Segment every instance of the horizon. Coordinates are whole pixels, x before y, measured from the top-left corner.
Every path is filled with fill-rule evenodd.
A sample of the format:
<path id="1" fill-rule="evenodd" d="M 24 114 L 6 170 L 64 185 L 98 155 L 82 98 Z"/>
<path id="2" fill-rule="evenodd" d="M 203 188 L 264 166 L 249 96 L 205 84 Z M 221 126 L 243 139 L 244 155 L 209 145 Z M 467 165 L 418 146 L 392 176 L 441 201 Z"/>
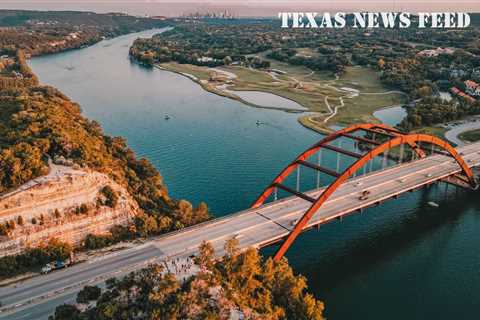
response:
<path id="1" fill-rule="evenodd" d="M 117 1 L 105 0 L 101 1 L 83 0 L 70 1 L 60 0 L 19 0 L 15 1 L 7 0 L 0 0 L 0 9 L 14 10 L 69 11 L 90 11 L 98 13 L 119 12 L 134 15 L 160 15 L 172 17 L 193 13 L 217 12 L 227 10 L 238 17 L 276 17 L 279 11 L 297 11 L 308 12 L 312 11 L 329 12 L 379 11 L 408 12 L 414 13 L 421 12 L 460 12 L 476 13 L 480 12 L 480 2 L 468 0 L 456 2 L 441 0 L 437 1 L 433 0 L 425 1 L 397 0 L 386 3 L 379 0 L 372 0 L 364 2 L 356 1 L 338 1 L 333 5 L 327 1 L 300 1 L 296 2 L 283 0 L 258 2 L 252 1 L 224 0 L 211 1 L 199 0 L 195 1 L 175 0 L 162 1 L 164 0 Z"/>

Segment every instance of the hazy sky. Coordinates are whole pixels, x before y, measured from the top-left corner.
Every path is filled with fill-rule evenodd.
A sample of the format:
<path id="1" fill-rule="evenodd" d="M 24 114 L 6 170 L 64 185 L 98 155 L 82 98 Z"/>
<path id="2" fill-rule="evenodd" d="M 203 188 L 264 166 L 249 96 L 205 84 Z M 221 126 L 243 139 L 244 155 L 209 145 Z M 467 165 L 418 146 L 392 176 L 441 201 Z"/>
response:
<path id="1" fill-rule="evenodd" d="M 338 0 L 334 1 L 320 0 L 313 1 L 293 0 L 264 0 L 258 1 L 242 0 L 151 0 L 79 0 L 0 0 L 0 9 L 27 9 L 50 10 L 77 10 L 101 12 L 109 12 L 113 11 L 139 15 L 163 15 L 172 16 L 199 11 L 215 11 L 227 9 L 238 15 L 245 16 L 276 16 L 279 11 L 328 11 L 332 12 L 341 11 L 403 11 L 416 12 L 451 11 L 480 12 L 480 0 L 461 0 L 457 1 L 447 0 L 426 0 L 422 1 L 410 0 L 394 0 L 389 1 L 377 0 Z"/>

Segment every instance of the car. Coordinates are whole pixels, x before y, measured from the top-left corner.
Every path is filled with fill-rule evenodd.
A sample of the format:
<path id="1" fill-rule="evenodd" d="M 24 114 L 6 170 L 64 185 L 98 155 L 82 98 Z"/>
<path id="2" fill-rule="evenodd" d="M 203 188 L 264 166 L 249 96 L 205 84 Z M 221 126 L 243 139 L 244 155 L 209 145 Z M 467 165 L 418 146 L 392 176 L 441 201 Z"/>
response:
<path id="1" fill-rule="evenodd" d="M 47 263 L 43 268 L 42 266 L 41 273 L 43 274 L 47 274 L 52 271 L 54 270 L 54 266 L 53 263 Z"/>
<path id="2" fill-rule="evenodd" d="M 59 260 L 58 259 L 55 263 L 54 267 L 56 268 L 54 269 L 62 269 L 67 267 L 69 265 L 63 261 Z"/>
<path id="3" fill-rule="evenodd" d="M 358 199 L 362 201 L 367 200 L 369 195 L 371 194 L 371 191 L 367 190 L 366 190 L 364 191 L 363 191 L 361 195 L 360 195 Z"/>

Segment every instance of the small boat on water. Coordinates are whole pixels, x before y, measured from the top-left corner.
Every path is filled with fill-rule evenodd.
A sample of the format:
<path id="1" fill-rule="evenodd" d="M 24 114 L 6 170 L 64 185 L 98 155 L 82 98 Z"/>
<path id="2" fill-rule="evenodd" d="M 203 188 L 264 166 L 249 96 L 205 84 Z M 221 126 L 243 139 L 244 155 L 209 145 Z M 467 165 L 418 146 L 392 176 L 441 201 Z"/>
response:
<path id="1" fill-rule="evenodd" d="M 440 205 L 435 202 L 431 201 L 427 203 L 429 204 L 428 205 L 432 207 L 438 208 L 439 206 Z"/>
<path id="2" fill-rule="evenodd" d="M 256 122 L 257 127 L 258 126 L 259 126 L 263 123 L 258 120 Z"/>
<path id="3" fill-rule="evenodd" d="M 169 115 L 165 115 L 164 119 L 167 120 L 171 119 L 170 118 L 170 116 Z"/>

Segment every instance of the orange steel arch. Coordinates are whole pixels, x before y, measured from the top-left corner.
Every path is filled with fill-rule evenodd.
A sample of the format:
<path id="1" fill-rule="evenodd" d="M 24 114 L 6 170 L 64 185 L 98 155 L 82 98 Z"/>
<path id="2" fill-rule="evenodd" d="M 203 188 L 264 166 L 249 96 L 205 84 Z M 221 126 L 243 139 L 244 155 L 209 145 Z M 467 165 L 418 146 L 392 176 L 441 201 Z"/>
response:
<path id="1" fill-rule="evenodd" d="M 279 261 L 312 217 L 335 191 L 355 173 L 371 160 L 377 156 L 395 147 L 407 144 L 413 148 L 420 156 L 424 156 L 424 152 L 418 152 L 418 143 L 422 142 L 438 146 L 450 154 L 457 162 L 473 188 L 477 187 L 473 173 L 466 163 L 452 146 L 446 142 L 436 137 L 423 134 L 411 134 L 405 135 L 394 129 L 384 125 L 362 124 L 350 127 L 336 132 L 330 135 L 311 147 L 301 154 L 275 178 L 271 185 L 267 187 L 257 200 L 252 206 L 253 208 L 261 206 L 271 193 L 276 186 L 281 182 L 299 165 L 299 161 L 303 161 L 312 155 L 327 143 L 345 134 L 359 130 L 381 129 L 393 136 L 391 139 L 377 146 L 361 157 L 342 173 L 337 177 L 335 181 L 328 186 L 312 204 L 296 224 L 276 253 L 274 257 L 274 261 Z"/>
<path id="2" fill-rule="evenodd" d="M 304 161 L 317 152 L 326 144 L 344 135 L 360 130 L 373 130 L 380 129 L 379 134 L 386 133 L 395 136 L 400 136 L 403 134 L 396 129 L 384 124 L 357 124 L 332 133 L 300 154 L 297 158 L 286 167 L 280 173 L 273 181 L 263 192 L 257 200 L 253 203 L 252 208 L 255 208 L 261 206 L 271 194 L 275 188 L 275 184 L 281 183 L 283 181 L 299 166 L 299 161 Z M 407 142 L 410 146 L 420 157 L 424 157 L 425 153 L 418 146 L 415 142 Z"/>

